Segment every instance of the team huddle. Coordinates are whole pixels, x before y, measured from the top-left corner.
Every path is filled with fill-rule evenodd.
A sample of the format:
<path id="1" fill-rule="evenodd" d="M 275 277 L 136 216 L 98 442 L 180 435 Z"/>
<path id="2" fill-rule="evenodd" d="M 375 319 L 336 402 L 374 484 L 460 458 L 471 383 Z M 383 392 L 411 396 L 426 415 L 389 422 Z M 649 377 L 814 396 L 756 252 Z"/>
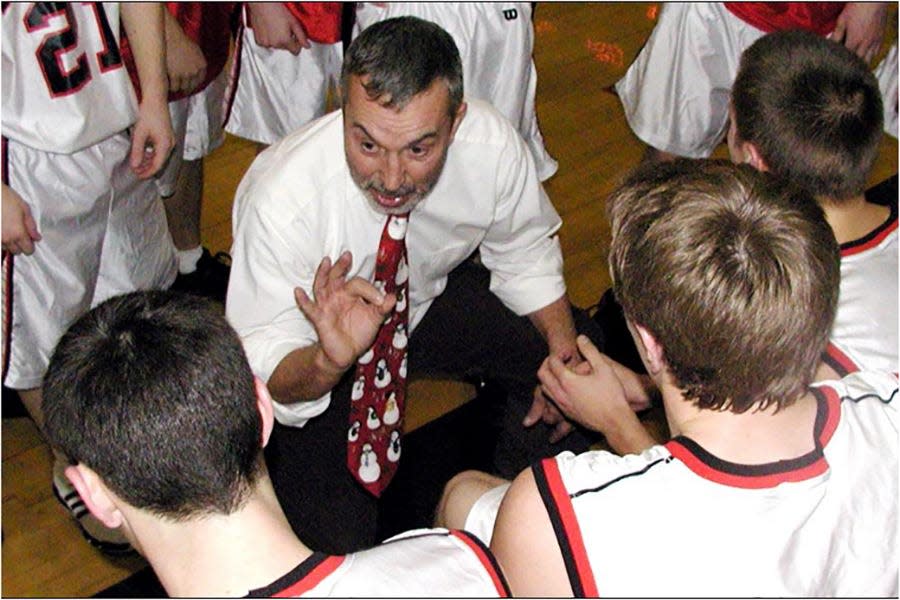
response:
<path id="1" fill-rule="evenodd" d="M 564 224 L 542 184 L 560 168 L 544 147 L 534 110 L 531 4 L 374 3 L 358 6 L 352 42 L 341 50 L 341 3 L 218 4 L 10 3 L 3 6 L 3 117 L 4 385 L 17 390 L 56 454 L 52 487 L 91 543 L 108 553 L 141 552 L 170 596 L 885 596 L 898 594 L 898 201 L 870 202 L 865 187 L 885 132 L 897 136 L 896 43 L 874 73 L 868 66 L 881 42 L 882 5 L 783 3 L 666 4 L 647 43 L 617 87 L 631 129 L 647 146 L 646 158 L 603 199 L 611 233 L 608 264 L 623 334 L 568 301 L 558 232 Z M 492 412 L 490 472 L 464 471 L 446 482 L 431 524 L 383 539 L 378 504 L 403 462 L 407 380 L 433 376 L 491 381 L 505 391 Z M 234 196 L 232 261 L 224 305 L 179 288 L 211 258 L 198 242 L 202 159 L 222 143 L 225 130 L 263 145 Z M 208 19 L 226 33 L 234 10 L 239 17 L 233 68 L 226 70 L 227 38 L 196 24 Z M 663 407 L 670 437 L 659 440 L 638 417 L 651 406 Z M 626 367 L 606 352 L 626 344 L 641 364 Z M 337 83 L 339 109 L 325 114 L 327 88 Z M 725 139 L 732 161 L 706 158 Z M 591 447 L 601 434 L 610 450 Z"/>

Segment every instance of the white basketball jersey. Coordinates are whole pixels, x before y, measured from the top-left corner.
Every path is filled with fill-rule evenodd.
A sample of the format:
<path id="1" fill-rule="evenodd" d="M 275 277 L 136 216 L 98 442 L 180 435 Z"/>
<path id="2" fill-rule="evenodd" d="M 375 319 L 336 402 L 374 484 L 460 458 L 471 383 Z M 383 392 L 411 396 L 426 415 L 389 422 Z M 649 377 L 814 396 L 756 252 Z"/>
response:
<path id="1" fill-rule="evenodd" d="M 69 154 L 87 147 L 125 129 L 134 122 L 136 114 L 135 94 L 119 52 L 119 7 L 117 3 L 4 3 L 2 21 L 2 135 L 38 150 Z"/>
<path id="2" fill-rule="evenodd" d="M 505 580 L 491 553 L 478 539 L 464 531 L 451 531 L 443 529 L 419 529 L 400 534 L 371 549 L 343 556 L 330 556 L 320 553 L 315 553 L 289 573 L 269 586 L 249 592 L 251 597 L 423 597 L 509 597 L 509 590 Z"/>
<path id="3" fill-rule="evenodd" d="M 843 375 L 863 369 L 876 369 L 894 372 L 900 370 L 898 358 L 898 257 L 897 205 L 892 203 L 890 218 L 864 238 L 841 245 L 841 277 L 839 303 L 825 360 L 836 372 Z"/>
<path id="4" fill-rule="evenodd" d="M 620 457 L 607 452 L 563 453 L 534 466 L 535 480 L 555 530 L 575 596 L 714 597 L 769 597 L 896 596 L 898 592 L 898 428 L 896 374 L 862 372 L 812 388 L 818 402 L 818 413 L 811 434 L 817 448 L 802 457 L 760 465 L 743 465 L 720 460 L 691 439 L 681 436 L 636 455 Z"/>

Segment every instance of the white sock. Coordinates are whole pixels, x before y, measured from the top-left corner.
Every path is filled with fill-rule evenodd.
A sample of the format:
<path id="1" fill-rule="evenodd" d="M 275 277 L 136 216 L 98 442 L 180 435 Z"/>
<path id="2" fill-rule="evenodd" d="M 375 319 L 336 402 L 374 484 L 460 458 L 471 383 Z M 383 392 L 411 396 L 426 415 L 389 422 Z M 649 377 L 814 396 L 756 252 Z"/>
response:
<path id="1" fill-rule="evenodd" d="M 189 274 L 196 271 L 198 262 L 202 255 L 203 251 L 202 245 L 195 248 L 187 250 L 181 250 L 177 251 L 179 266 L 179 272 L 182 274 Z"/>

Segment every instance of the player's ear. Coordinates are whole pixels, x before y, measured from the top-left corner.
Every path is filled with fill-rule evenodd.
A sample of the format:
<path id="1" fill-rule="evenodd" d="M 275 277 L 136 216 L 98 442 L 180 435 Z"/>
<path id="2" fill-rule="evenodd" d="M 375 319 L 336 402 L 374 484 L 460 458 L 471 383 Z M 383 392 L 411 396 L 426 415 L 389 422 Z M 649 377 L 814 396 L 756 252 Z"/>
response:
<path id="1" fill-rule="evenodd" d="M 766 172 L 770 170 L 765 160 L 762 156 L 757 146 L 750 142 L 743 142 L 744 148 L 745 162 L 749 163 L 752 167 L 761 172 Z"/>
<path id="2" fill-rule="evenodd" d="M 112 529 L 117 528 L 123 524 L 124 518 L 111 494 L 99 475 L 88 467 L 79 463 L 78 465 L 70 466 L 65 469 L 66 476 L 78 493 L 85 506 L 101 523 Z"/>
<path id="3" fill-rule="evenodd" d="M 640 354 L 650 375 L 653 376 L 663 371 L 665 367 L 665 361 L 663 348 L 649 330 L 642 326 L 633 322 L 629 321 L 628 326 L 631 331 L 637 345 Z"/>
<path id="4" fill-rule="evenodd" d="M 255 386 L 257 401 L 257 408 L 260 416 L 262 427 L 262 432 L 261 447 L 265 447 L 269 441 L 274 425 L 274 414 L 273 401 L 265 383 L 259 377 L 254 377 Z"/>

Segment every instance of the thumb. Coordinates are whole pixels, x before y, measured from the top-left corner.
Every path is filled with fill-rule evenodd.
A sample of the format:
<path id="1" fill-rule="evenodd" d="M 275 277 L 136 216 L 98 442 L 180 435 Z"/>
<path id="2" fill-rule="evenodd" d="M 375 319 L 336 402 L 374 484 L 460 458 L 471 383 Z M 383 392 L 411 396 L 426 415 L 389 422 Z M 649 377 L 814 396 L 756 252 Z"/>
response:
<path id="1" fill-rule="evenodd" d="M 38 241 L 42 239 L 42 237 L 37 228 L 36 223 L 29 210 L 25 215 L 24 222 L 28 235 L 34 241 Z"/>
<path id="2" fill-rule="evenodd" d="M 576 343 L 581 354 L 588 362 L 594 370 L 603 365 L 602 355 L 596 347 L 586 335 L 579 335 L 576 339 Z"/>

